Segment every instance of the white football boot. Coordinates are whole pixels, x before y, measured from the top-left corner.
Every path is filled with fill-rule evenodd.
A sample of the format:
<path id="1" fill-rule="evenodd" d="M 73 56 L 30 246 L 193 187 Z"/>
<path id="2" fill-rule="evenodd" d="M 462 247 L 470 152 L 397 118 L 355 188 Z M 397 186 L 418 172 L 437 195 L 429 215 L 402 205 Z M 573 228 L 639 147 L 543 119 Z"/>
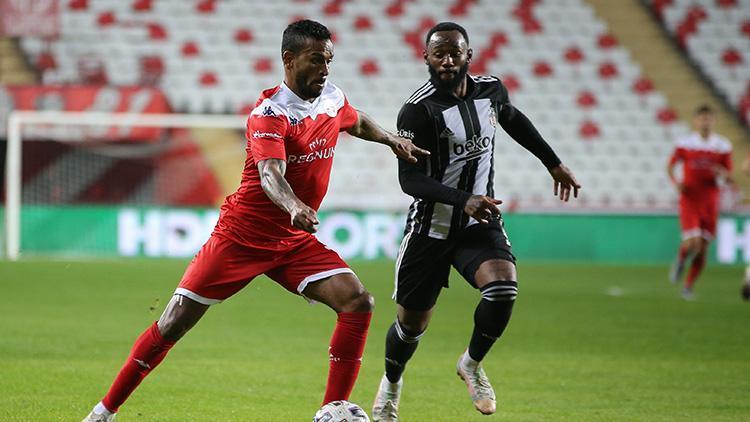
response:
<path id="1" fill-rule="evenodd" d="M 96 413 L 92 410 L 88 416 L 81 421 L 84 422 L 114 422 L 116 419 L 116 414 L 111 414 L 107 415 L 101 414 Z"/>
<path id="2" fill-rule="evenodd" d="M 401 391 L 403 383 L 403 377 L 396 383 L 391 383 L 384 374 L 379 385 L 378 391 L 374 400 L 371 416 L 373 422 L 398 422 L 398 409 Z"/>
<path id="3" fill-rule="evenodd" d="M 457 375 L 465 382 L 474 405 L 477 410 L 483 414 L 488 415 L 495 413 L 496 409 L 496 397 L 493 389 L 480 363 L 476 362 L 465 362 L 463 353 L 457 362 Z"/>

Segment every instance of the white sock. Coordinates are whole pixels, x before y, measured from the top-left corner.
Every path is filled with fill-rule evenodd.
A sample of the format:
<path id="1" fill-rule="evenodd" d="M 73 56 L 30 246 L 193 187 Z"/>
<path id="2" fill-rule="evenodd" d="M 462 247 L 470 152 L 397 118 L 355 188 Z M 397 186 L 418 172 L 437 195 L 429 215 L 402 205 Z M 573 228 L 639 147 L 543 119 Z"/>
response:
<path id="1" fill-rule="evenodd" d="M 94 407 L 93 411 L 96 414 L 107 416 L 108 416 L 114 413 L 112 412 L 111 412 L 105 407 L 101 401 Z"/>
<path id="2" fill-rule="evenodd" d="M 469 369 L 473 371 L 479 366 L 479 362 L 472 359 L 469 354 L 467 349 L 464 353 L 461 358 L 461 364 L 465 369 Z"/>

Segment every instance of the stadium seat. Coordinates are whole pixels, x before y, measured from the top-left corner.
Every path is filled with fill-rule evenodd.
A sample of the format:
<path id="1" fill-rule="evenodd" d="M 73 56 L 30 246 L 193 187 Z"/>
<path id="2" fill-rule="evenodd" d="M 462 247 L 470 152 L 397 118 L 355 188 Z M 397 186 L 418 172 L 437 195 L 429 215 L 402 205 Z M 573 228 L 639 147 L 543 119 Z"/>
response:
<path id="1" fill-rule="evenodd" d="M 750 5 L 747 1 L 725 0 L 705 1 L 683 0 L 651 0 L 651 6 L 660 18 L 664 26 L 675 38 L 718 90 L 723 93 L 731 105 L 735 107 L 739 117 L 744 120 L 742 106 L 743 88 L 750 80 L 750 72 L 745 64 L 746 58 L 750 56 L 750 45 L 747 41 L 750 36 L 750 17 L 747 12 Z"/>

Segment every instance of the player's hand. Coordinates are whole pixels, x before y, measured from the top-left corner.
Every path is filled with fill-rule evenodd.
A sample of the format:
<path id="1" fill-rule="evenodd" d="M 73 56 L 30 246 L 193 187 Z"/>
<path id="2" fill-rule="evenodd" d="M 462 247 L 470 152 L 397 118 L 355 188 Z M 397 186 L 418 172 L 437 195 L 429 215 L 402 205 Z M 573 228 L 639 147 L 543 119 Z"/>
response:
<path id="1" fill-rule="evenodd" d="M 474 195 L 469 198 L 464 206 L 464 212 L 481 223 L 488 223 L 495 216 L 500 215 L 500 210 L 497 205 L 500 205 L 503 201 L 482 195 Z"/>
<path id="2" fill-rule="evenodd" d="M 315 226 L 319 223 L 316 211 L 305 205 L 301 205 L 293 210 L 291 214 L 291 221 L 293 226 L 309 233 L 315 233 L 317 230 Z"/>
<path id="3" fill-rule="evenodd" d="M 415 155 L 429 156 L 430 152 L 414 145 L 412 141 L 408 139 L 400 137 L 394 137 L 392 141 L 391 149 L 397 157 L 405 160 L 411 163 L 415 163 L 419 160 Z"/>
<path id="4" fill-rule="evenodd" d="M 554 189 L 553 191 L 555 196 L 559 196 L 560 200 L 567 202 L 569 201 L 571 190 L 575 199 L 578 197 L 578 192 L 581 186 L 577 181 L 572 171 L 564 165 L 561 164 L 548 170 L 549 171 L 554 181 Z"/>

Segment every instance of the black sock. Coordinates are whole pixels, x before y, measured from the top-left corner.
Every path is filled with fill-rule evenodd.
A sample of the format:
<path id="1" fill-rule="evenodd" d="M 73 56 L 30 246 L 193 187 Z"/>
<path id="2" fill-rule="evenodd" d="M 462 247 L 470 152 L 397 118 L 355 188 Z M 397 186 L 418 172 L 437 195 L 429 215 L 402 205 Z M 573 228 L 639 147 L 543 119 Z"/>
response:
<path id="1" fill-rule="evenodd" d="M 475 311 L 474 317 L 475 325 L 468 349 L 470 358 L 478 362 L 482 360 L 495 342 L 503 333 L 510 319 L 517 292 L 517 283 L 513 281 L 496 281 L 486 285 L 481 289 L 482 297 Z"/>
<path id="2" fill-rule="evenodd" d="M 390 382 L 395 383 L 399 381 L 404 371 L 406 364 L 414 353 L 418 345 L 419 340 L 423 333 L 413 335 L 405 332 L 397 319 L 390 327 L 386 336 L 385 365 L 386 376 Z"/>

